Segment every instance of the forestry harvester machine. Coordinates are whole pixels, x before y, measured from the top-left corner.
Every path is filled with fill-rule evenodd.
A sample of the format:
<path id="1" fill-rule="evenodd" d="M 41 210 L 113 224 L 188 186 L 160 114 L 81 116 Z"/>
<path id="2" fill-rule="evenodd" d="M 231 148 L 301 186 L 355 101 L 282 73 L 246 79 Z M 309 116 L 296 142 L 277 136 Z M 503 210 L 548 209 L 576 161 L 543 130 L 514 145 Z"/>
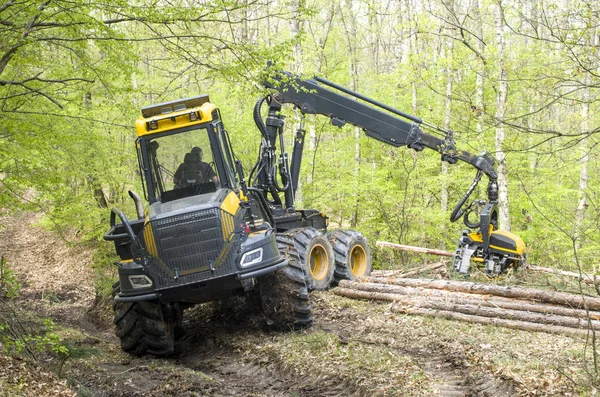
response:
<path id="1" fill-rule="evenodd" d="M 350 124 L 360 128 L 370 137 L 396 147 L 406 146 L 419 152 L 426 147 L 440 152 L 444 161 L 453 164 L 461 159 L 477 169 L 477 176 L 452 213 L 451 220 L 456 221 L 463 215 L 466 226 L 478 232 L 464 231 L 457 249 L 452 269 L 468 274 L 471 260 L 482 262 L 487 273 L 496 274 L 524 262 L 525 248 L 522 240 L 513 234 L 499 230 L 497 205 L 498 189 L 494 160 L 488 155 L 475 155 L 456 149 L 451 131 L 444 131 L 421 120 L 321 78 L 303 80 L 287 72 L 278 72 L 264 83 L 271 93 L 258 101 L 254 109 L 254 119 L 262 136 L 258 160 L 246 181 L 241 163 L 236 157 L 219 111 L 207 95 L 144 107 L 136 125 L 136 145 L 145 198 L 150 204 L 144 209 L 140 196 L 130 191 L 137 208 L 137 219 L 129 220 L 120 210 L 112 208 L 110 227 L 104 238 L 114 242 L 120 260 L 117 264 L 119 280 L 114 287 L 114 320 L 123 350 L 135 354 L 165 355 L 174 352 L 176 328 L 180 327 L 184 309 L 196 304 L 239 295 L 259 298 L 268 328 L 277 330 L 300 329 L 312 326 L 312 314 L 308 293 L 311 289 L 325 289 L 343 279 L 354 279 L 371 273 L 372 261 L 368 242 L 360 233 L 352 230 L 328 230 L 328 217 L 319 210 L 294 208 L 306 131 L 297 129 L 290 160 L 284 146 L 284 116 L 280 113 L 284 104 L 292 104 L 303 114 L 319 114 L 329 117 L 335 127 Z M 465 208 L 467 200 L 484 174 L 488 177 L 487 201 L 479 200 Z M 484 205 L 477 222 L 470 221 L 469 216 L 478 205 Z M 422 131 L 421 126 L 441 130 L 443 139 Z M 264 120 L 260 110 L 267 103 L 267 116 Z"/>

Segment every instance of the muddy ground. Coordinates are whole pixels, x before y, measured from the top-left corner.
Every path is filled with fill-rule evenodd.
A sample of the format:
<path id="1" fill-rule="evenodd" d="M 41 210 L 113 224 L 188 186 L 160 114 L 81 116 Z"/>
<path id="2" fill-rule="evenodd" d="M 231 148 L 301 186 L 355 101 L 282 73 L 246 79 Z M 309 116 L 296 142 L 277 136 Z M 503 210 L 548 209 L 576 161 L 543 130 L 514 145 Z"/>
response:
<path id="1" fill-rule="evenodd" d="M 185 312 L 185 332 L 178 344 L 176 355 L 170 358 L 132 357 L 121 351 L 104 304 L 95 300 L 94 273 L 91 266 L 92 250 L 74 244 L 68 245 L 58 237 L 35 226 L 36 216 L 26 215 L 0 219 L 0 252 L 9 262 L 23 284 L 20 296 L 13 304 L 24 320 L 33 325 L 48 317 L 55 322 L 57 332 L 71 352 L 62 365 L 59 357 L 44 354 L 37 363 L 3 355 L 0 360 L 0 395 L 161 396 L 406 396 L 444 396 L 585 395 L 595 393 L 588 373 L 590 366 L 585 341 L 566 337 L 519 331 L 392 313 L 388 304 L 363 302 L 338 297 L 330 292 L 312 293 L 312 302 L 315 322 L 312 329 L 297 333 L 267 333 L 259 310 L 241 298 L 198 306 Z"/>

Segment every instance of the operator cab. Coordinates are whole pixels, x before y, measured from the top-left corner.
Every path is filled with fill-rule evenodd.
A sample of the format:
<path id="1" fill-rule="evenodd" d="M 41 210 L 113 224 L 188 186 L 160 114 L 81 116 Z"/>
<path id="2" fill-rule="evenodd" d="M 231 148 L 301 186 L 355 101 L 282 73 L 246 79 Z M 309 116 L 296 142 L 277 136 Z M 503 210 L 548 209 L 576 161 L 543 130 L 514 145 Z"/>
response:
<path id="1" fill-rule="evenodd" d="M 220 188 L 238 190 L 238 182 L 234 171 L 232 151 L 217 107 L 209 102 L 207 95 L 151 106 L 142 109 L 142 116 L 136 122 L 138 156 L 147 198 L 150 203 L 159 202 L 163 203 L 187 197 L 211 193 Z"/>

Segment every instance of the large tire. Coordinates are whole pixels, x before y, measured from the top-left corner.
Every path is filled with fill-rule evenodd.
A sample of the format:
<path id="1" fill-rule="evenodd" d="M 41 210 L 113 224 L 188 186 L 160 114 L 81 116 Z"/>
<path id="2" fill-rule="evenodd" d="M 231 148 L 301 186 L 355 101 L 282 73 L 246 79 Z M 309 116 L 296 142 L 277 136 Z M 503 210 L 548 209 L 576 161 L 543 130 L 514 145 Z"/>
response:
<path id="1" fill-rule="evenodd" d="M 116 335 L 120 338 L 121 346 L 124 351 L 137 356 L 148 354 L 163 356 L 173 353 L 175 346 L 175 339 L 176 317 L 169 308 L 157 301 L 129 302 L 119 302 L 113 301 L 114 321 L 116 328 Z M 120 282 L 113 284 L 113 299 L 120 291 Z"/>
<path id="2" fill-rule="evenodd" d="M 312 311 L 309 299 L 309 294 L 306 285 L 304 271 L 300 263 L 297 251 L 292 243 L 283 253 L 289 261 L 289 265 L 270 274 L 258 278 L 258 287 L 264 316 L 269 329 L 275 331 L 299 330 L 311 327 L 313 322 Z"/>
<path id="3" fill-rule="evenodd" d="M 311 227 L 306 227 L 291 230 L 277 235 L 278 248 L 283 254 L 288 247 L 294 246 L 298 253 L 301 265 L 305 268 L 306 283 L 309 291 L 318 290 L 325 290 L 330 287 L 334 279 L 335 261 L 333 248 L 326 236 L 325 236 L 316 229 Z"/>
<path id="4" fill-rule="evenodd" d="M 337 284 L 341 280 L 355 280 L 358 278 L 370 275 L 372 271 L 372 258 L 370 248 L 367 240 L 361 233 L 351 230 L 337 230 L 326 234 L 333 247 L 335 254 L 335 262 L 334 283 Z"/>

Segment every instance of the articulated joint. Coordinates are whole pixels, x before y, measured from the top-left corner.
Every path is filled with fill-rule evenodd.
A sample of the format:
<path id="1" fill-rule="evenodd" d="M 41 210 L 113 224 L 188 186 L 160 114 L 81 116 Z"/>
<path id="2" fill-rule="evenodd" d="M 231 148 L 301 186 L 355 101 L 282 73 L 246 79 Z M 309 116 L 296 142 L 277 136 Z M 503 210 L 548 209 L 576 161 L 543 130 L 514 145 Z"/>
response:
<path id="1" fill-rule="evenodd" d="M 442 153 L 441 160 L 450 164 L 455 164 L 458 160 L 457 153 L 453 137 L 453 131 L 446 131 L 446 137 L 445 135 L 444 143 L 440 149 L 441 153 Z"/>
<path id="2" fill-rule="evenodd" d="M 266 126 L 272 127 L 279 128 L 283 127 L 284 123 L 284 119 L 283 121 L 284 116 L 278 115 L 269 115 L 266 120 Z"/>
<path id="3" fill-rule="evenodd" d="M 497 203 L 499 195 L 498 182 L 494 179 L 490 179 L 489 183 L 488 184 L 487 191 L 488 199 L 490 203 Z"/>
<path id="4" fill-rule="evenodd" d="M 421 141 L 422 132 L 417 124 L 412 124 L 410 132 L 406 140 L 407 147 L 413 149 L 418 152 L 423 150 L 425 146 Z"/>

